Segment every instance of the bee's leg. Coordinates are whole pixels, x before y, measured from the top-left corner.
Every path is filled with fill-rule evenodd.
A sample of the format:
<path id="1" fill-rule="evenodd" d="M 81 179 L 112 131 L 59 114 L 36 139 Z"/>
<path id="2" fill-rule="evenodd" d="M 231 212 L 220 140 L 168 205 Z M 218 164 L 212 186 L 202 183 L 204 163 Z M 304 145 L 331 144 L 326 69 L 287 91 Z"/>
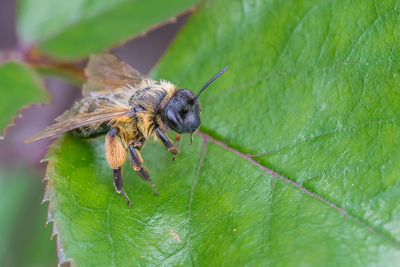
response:
<path id="1" fill-rule="evenodd" d="M 106 136 L 105 141 L 106 158 L 109 165 L 113 170 L 113 180 L 115 189 L 118 194 L 122 194 L 127 201 L 129 207 L 133 207 L 132 206 L 129 199 L 123 189 L 123 185 L 122 172 L 121 167 L 126 160 L 126 150 L 121 143 L 117 135 L 118 133 L 118 128 L 112 127 Z"/>
<path id="2" fill-rule="evenodd" d="M 174 155 L 173 159 L 171 160 L 175 160 L 175 157 L 178 153 L 178 151 L 174 146 L 171 140 L 161 129 L 157 128 L 156 130 L 156 134 L 157 136 L 162 142 L 166 147 L 170 153 Z"/>
<path id="3" fill-rule="evenodd" d="M 154 194 L 157 196 L 158 196 L 155 186 L 147 170 L 142 164 L 143 160 L 139 152 L 133 145 L 134 144 L 130 144 L 129 147 L 129 149 L 131 157 L 131 161 L 130 161 L 133 168 L 139 175 L 143 180 L 147 181 L 152 185 Z"/>
<path id="4" fill-rule="evenodd" d="M 116 190 L 116 192 L 123 195 L 123 196 L 126 200 L 129 207 L 132 207 L 132 205 L 128 197 L 124 191 L 123 188 L 123 184 L 122 173 L 121 166 L 120 168 L 114 169 L 113 172 L 113 178 L 114 186 Z"/>

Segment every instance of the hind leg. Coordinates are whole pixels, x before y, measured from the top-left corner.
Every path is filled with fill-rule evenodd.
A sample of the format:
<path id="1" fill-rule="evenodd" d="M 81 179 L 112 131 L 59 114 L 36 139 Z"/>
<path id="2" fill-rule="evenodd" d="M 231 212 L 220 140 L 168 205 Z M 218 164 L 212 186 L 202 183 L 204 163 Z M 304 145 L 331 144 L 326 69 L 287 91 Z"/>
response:
<path id="1" fill-rule="evenodd" d="M 132 207 L 131 203 L 128 197 L 123 189 L 123 182 L 121 166 L 123 165 L 126 160 L 126 150 L 120 141 L 118 135 L 117 137 L 118 132 L 118 128 L 112 127 L 106 136 L 105 141 L 106 158 L 109 165 L 113 170 L 113 181 L 116 192 L 123 195 L 127 202 L 129 207 Z"/>
<path id="2" fill-rule="evenodd" d="M 132 205 L 128 197 L 124 191 L 123 188 L 122 172 L 121 167 L 117 169 L 114 169 L 113 172 L 113 178 L 114 186 L 116 190 L 117 193 L 122 194 L 124 198 L 125 198 L 129 207 L 132 207 Z"/>
<path id="3" fill-rule="evenodd" d="M 156 190 L 156 188 L 147 170 L 142 164 L 143 160 L 138 150 L 132 145 L 134 144 L 130 144 L 129 147 L 130 154 L 131 156 L 131 160 L 130 160 L 132 167 L 139 175 L 143 180 L 147 181 L 152 185 L 154 194 L 158 197 L 158 194 Z"/>

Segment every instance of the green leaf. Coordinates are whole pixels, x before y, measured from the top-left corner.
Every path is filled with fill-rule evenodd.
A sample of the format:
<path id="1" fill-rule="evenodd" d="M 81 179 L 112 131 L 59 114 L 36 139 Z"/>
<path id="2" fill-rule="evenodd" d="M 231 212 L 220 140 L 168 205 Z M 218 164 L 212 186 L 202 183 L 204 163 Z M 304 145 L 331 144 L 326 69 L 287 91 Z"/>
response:
<path id="1" fill-rule="evenodd" d="M 166 79 L 197 92 L 203 84 L 225 65 L 229 65 L 229 70 L 202 94 L 202 133 L 195 135 L 193 146 L 188 146 L 189 138 L 183 138 L 180 154 L 174 163 L 168 160 L 171 156 L 158 143 L 145 146 L 143 157 L 160 194 L 158 198 L 152 195 L 151 186 L 138 178 L 129 166 L 125 166 L 125 190 L 133 201 L 133 208 L 129 209 L 122 197 L 114 192 L 111 173 L 104 158 L 103 140 L 79 140 L 68 135 L 56 142 L 50 153 L 48 195 L 50 202 L 50 219 L 55 222 L 63 252 L 63 260 L 71 260 L 79 265 L 190 265 L 321 266 L 397 266 L 400 262 L 400 164 L 400 104 L 399 91 L 400 86 L 399 11 L 395 1 L 272 1 L 222 0 L 204 2 L 180 34 L 154 72 L 153 77 Z"/>
<path id="2" fill-rule="evenodd" d="M 21 170 L 5 171 L 0 168 L 0 217 L 2 218 L 0 222 L 0 233 L 2 240 L 0 243 L 0 263 L 4 266 L 50 266 L 55 264 L 57 260 L 55 253 L 56 249 L 55 242 L 50 242 L 51 231 L 50 227 L 45 228 L 46 215 L 47 209 L 40 206 L 40 201 L 43 188 L 33 171 L 20 168 Z"/>
<path id="3" fill-rule="evenodd" d="M 48 100 L 48 95 L 44 88 L 43 82 L 33 69 L 23 64 L 14 62 L 10 62 L 0 66 L 0 136 L 7 125 L 11 124 L 11 118 L 16 115 L 22 108 L 34 103 L 40 103 Z"/>
<path id="4" fill-rule="evenodd" d="M 66 59 L 70 60 L 85 57 L 92 53 L 106 50 L 131 38 L 135 35 L 145 33 L 148 28 L 162 23 L 196 4 L 199 0 L 171 0 L 167 1 L 159 0 L 116 0 L 112 1 L 92 0 L 75 0 L 65 1 L 43 0 L 23 0 L 19 2 L 18 23 L 19 34 L 24 42 L 38 44 L 41 51 L 55 58 Z"/>

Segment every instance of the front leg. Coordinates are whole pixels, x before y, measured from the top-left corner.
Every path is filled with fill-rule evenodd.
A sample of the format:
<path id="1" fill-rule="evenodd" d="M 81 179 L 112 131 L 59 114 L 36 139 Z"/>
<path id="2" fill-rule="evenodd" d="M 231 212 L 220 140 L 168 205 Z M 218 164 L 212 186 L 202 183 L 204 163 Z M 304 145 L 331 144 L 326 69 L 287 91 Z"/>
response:
<path id="1" fill-rule="evenodd" d="M 134 144 L 129 144 L 129 149 L 131 157 L 131 165 L 132 167 L 138 174 L 143 180 L 147 181 L 152 185 L 154 194 L 158 196 L 155 186 L 147 170 L 142 164 L 143 160 L 138 150 L 132 145 Z"/>
<path id="2" fill-rule="evenodd" d="M 170 153 L 174 155 L 174 156 L 178 154 L 178 151 L 174 146 L 171 139 L 160 129 L 158 127 L 156 130 L 156 134 L 157 136 L 162 142 L 166 147 Z"/>

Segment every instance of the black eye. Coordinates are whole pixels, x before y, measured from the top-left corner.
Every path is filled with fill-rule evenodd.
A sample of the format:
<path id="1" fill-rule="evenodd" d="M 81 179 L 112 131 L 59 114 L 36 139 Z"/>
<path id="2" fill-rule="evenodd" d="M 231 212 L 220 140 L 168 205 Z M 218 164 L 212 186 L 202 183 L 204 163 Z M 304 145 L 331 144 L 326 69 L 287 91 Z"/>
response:
<path id="1" fill-rule="evenodd" d="M 182 110 L 183 110 L 184 114 L 185 113 L 188 111 L 188 107 L 186 106 L 184 106 Z"/>

